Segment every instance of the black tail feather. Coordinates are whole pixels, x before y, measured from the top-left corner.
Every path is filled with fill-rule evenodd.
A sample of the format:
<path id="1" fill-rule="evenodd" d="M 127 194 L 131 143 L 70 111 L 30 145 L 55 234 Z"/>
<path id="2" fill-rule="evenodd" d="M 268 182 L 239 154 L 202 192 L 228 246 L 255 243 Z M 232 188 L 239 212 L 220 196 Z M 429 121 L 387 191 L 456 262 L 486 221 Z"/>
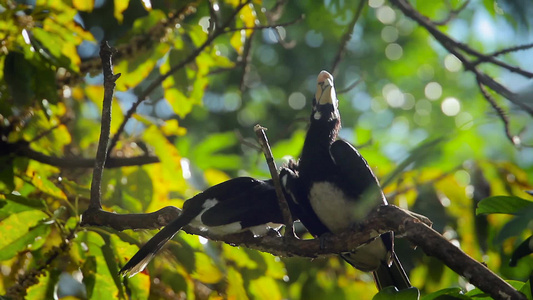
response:
<path id="1" fill-rule="evenodd" d="M 410 288 L 411 286 L 409 279 L 400 262 L 395 253 L 393 253 L 391 266 L 388 266 L 384 261 L 377 270 L 373 272 L 374 278 L 379 291 L 386 287 L 391 286 L 395 286 L 399 290 Z"/>
<path id="2" fill-rule="evenodd" d="M 119 273 L 124 276 L 127 275 L 130 277 L 142 271 L 155 255 L 164 245 L 168 241 L 173 238 L 176 233 L 184 226 L 188 224 L 191 220 L 191 216 L 184 216 L 182 212 L 180 216 L 166 226 L 155 235 L 143 246 L 139 250 L 122 268 Z"/>

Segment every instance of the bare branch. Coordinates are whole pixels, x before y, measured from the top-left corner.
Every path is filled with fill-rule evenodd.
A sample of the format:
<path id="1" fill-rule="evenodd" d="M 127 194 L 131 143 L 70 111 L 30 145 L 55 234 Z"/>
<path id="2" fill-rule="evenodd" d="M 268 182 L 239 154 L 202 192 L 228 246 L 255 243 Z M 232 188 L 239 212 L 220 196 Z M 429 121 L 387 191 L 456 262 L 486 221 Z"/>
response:
<path id="1" fill-rule="evenodd" d="M 466 57 L 465 54 L 475 56 L 480 60 L 494 64 L 513 72 L 520 74 L 527 78 L 533 78 L 533 73 L 521 69 L 507 64 L 500 61 L 493 56 L 483 54 L 471 48 L 467 45 L 453 39 L 435 27 L 435 25 L 426 17 L 422 15 L 410 5 L 409 1 L 403 0 L 390 0 L 396 6 L 408 17 L 412 19 L 427 30 L 441 45 L 458 58 L 462 62 L 465 69 L 475 74 L 478 85 L 487 86 L 513 103 L 519 106 L 533 116 L 533 109 L 517 100 L 516 94 L 512 92 L 489 76 L 478 69 L 476 64 Z M 490 103 L 500 116 L 502 116 L 503 111 L 496 105 L 490 96 L 488 97 L 484 94 L 486 100 Z M 508 128 L 508 122 L 504 121 L 507 136 L 515 145 L 518 140 L 510 134 Z"/>
<path id="2" fill-rule="evenodd" d="M 127 112 L 115 135 L 112 138 L 109 147 L 109 153 L 115 146 L 119 137 L 124 130 L 126 123 L 133 115 L 137 109 L 138 106 L 158 87 L 159 87 L 164 80 L 189 63 L 196 59 L 197 56 L 201 54 L 204 49 L 210 45 L 219 36 L 225 33 L 225 29 L 229 26 L 241 9 L 248 4 L 252 0 L 247 0 L 239 5 L 228 19 L 210 35 L 208 37 L 205 42 L 193 51 L 184 59 L 179 64 L 172 66 L 170 70 L 164 74 L 162 74 L 156 79 L 139 95 L 137 100 Z"/>
<path id="3" fill-rule="evenodd" d="M 68 122 L 72 118 L 65 116 L 61 118 L 60 117 L 59 123 L 44 131 L 37 135 L 28 142 L 30 143 L 35 142 L 46 136 L 52 132 L 54 130 Z"/>
<path id="4" fill-rule="evenodd" d="M 151 213 L 127 214 L 120 214 L 109 212 L 102 210 L 88 210 L 84 212 L 81 225 L 85 226 L 89 225 L 94 226 L 105 226 L 110 227 L 116 230 L 121 231 L 128 229 L 156 229 L 166 225 L 176 218 L 180 214 L 181 210 L 172 206 L 168 206 Z"/>
<path id="5" fill-rule="evenodd" d="M 120 77 L 120 73 L 115 75 L 112 69 L 112 56 L 113 52 L 105 40 L 103 41 L 100 50 L 100 54 L 102 61 L 104 80 L 104 96 L 103 103 L 100 135 L 91 185 L 91 201 L 88 210 L 95 209 L 101 209 L 101 182 L 105 163 L 107 156 L 107 147 L 110 133 L 111 115 L 111 107 L 116 80 Z"/>
<path id="6" fill-rule="evenodd" d="M 346 93 L 353 89 L 362 82 L 362 79 L 360 78 L 358 79 L 348 86 L 342 89 L 337 91 L 337 94 L 341 94 Z"/>
<path id="7" fill-rule="evenodd" d="M 520 138 L 511 134 L 509 126 L 509 121 L 504 110 L 497 104 L 495 100 L 489 93 L 486 89 L 485 86 L 478 81 L 478 86 L 482 94 L 486 100 L 490 103 L 494 110 L 495 110 L 502 121 L 504 125 L 506 135 L 509 140 L 515 145 L 520 145 Z"/>
<path id="8" fill-rule="evenodd" d="M 251 51 L 253 39 L 255 32 L 254 30 L 246 40 L 245 42 L 243 51 L 241 56 L 240 56 L 242 68 L 242 74 L 239 86 L 239 90 L 242 92 L 240 93 L 244 92 L 246 86 L 246 82 L 245 82 L 250 68 L 249 64 L 251 60 Z"/>
<path id="9" fill-rule="evenodd" d="M 331 67 L 330 72 L 335 75 L 336 68 L 342 59 L 346 50 L 346 46 L 351 38 L 355 25 L 360 17 L 363 9 L 367 1 L 363 0 L 360 0 L 353 17 L 352 21 L 346 26 L 346 31 L 343 35 L 340 42 L 339 48 L 336 54 Z"/>
<path id="10" fill-rule="evenodd" d="M 445 25 L 457 17 L 459 14 L 461 12 L 467 7 L 470 2 L 470 0 L 466 0 L 459 8 L 455 9 L 451 9 L 447 17 L 440 21 L 432 21 L 433 24 L 437 26 L 441 26 Z M 447 3 L 450 5 L 450 4 L 448 1 Z"/>
<path id="11" fill-rule="evenodd" d="M 304 18 L 303 14 L 300 17 L 294 20 L 288 22 L 275 24 L 265 25 L 258 25 L 251 27 L 228 28 L 225 29 L 225 32 L 234 32 L 244 30 L 255 30 L 274 29 L 278 27 L 284 27 L 296 24 L 304 19 Z"/>
<path id="12" fill-rule="evenodd" d="M 437 232 L 429 227 L 430 221 L 426 218 L 401 209 L 392 205 L 382 205 L 373 211 L 363 223 L 357 232 L 351 231 L 326 237 L 325 242 L 319 239 L 301 240 L 291 236 L 278 237 L 277 235 L 269 235 L 255 239 L 252 234 L 248 232 L 233 235 L 217 236 L 190 226 L 184 228 L 187 233 L 201 235 L 212 240 L 222 241 L 231 245 L 242 246 L 284 257 L 290 257 L 295 256 L 313 258 L 335 255 L 342 252 L 350 251 L 371 240 L 372 232 L 381 232 L 394 231 L 397 235 L 407 238 L 413 245 L 418 246 L 427 254 L 435 257 L 442 261 L 453 270 L 465 278 L 483 291 L 489 294 L 495 299 L 526 299 L 524 295 L 519 292 L 482 264 L 476 261 L 450 242 Z"/>
<path id="13" fill-rule="evenodd" d="M 503 49 L 492 53 L 487 55 L 487 56 L 491 57 L 495 57 L 503 55 L 508 53 L 521 51 L 526 50 L 533 48 L 533 43 L 529 43 L 531 44 L 520 45 Z M 480 59 L 476 60 L 478 61 L 473 62 L 474 65 L 477 65 L 481 63 L 486 62 L 486 60 Z"/>
<path id="14" fill-rule="evenodd" d="M 258 138 L 259 142 L 262 147 L 266 161 L 268 165 L 275 188 L 279 204 L 283 217 L 286 228 L 285 237 L 289 236 L 294 237 L 294 233 L 293 222 L 292 218 L 287 201 L 282 190 L 281 183 L 279 177 L 278 170 L 275 163 L 269 143 L 265 132 L 266 128 L 263 127 L 258 124 L 254 126 L 254 130 Z"/>
<path id="15" fill-rule="evenodd" d="M 62 168 L 93 168 L 95 164 L 95 159 L 75 157 L 63 157 L 49 156 L 34 150 L 28 147 L 25 147 L 13 152 L 18 155 L 46 164 Z M 109 157 L 104 164 L 105 168 L 116 168 L 130 166 L 139 166 L 148 164 L 159 163 L 159 158 L 154 156 L 138 156 L 134 157 Z"/>
<path id="16" fill-rule="evenodd" d="M 114 56 L 115 62 L 120 61 L 129 57 L 134 54 L 152 47 L 158 43 L 167 33 L 167 28 L 172 28 L 179 22 L 189 15 L 196 11 L 194 8 L 195 4 L 191 3 L 187 3 L 177 11 L 172 12 L 168 14 L 168 19 L 163 19 L 157 24 L 150 28 L 148 32 L 130 38 L 127 44 L 116 45 L 117 52 Z M 102 65 L 99 57 L 95 57 L 84 61 L 80 64 L 78 73 L 67 72 L 57 77 L 57 86 L 72 86 L 76 84 L 82 79 L 85 74 L 99 72 L 102 70 Z"/>

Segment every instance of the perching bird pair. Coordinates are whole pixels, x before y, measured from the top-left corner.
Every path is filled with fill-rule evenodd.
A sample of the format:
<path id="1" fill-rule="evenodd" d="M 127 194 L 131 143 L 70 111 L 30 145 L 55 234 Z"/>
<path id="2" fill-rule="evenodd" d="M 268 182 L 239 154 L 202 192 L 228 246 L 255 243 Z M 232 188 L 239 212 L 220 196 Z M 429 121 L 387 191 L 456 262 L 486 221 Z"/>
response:
<path id="1" fill-rule="evenodd" d="M 345 141 L 337 139 L 341 123 L 332 75 L 322 70 L 317 79 L 317 90 L 314 98 L 310 123 L 299 162 L 281 170 L 279 177 L 294 220 L 299 219 L 313 236 L 318 237 L 326 233 L 337 234 L 347 230 L 363 220 L 368 213 L 378 205 L 387 203 L 376 178 L 365 160 L 354 147 Z M 249 230 L 258 235 L 264 234 L 270 225 L 284 223 L 272 181 L 262 181 L 247 177 L 233 179 L 212 187 L 185 202 L 182 214 L 158 233 L 134 255 L 119 272 L 131 276 L 143 270 L 158 250 L 184 226 L 189 224 L 217 234 L 229 234 Z M 341 257 L 357 269 L 368 272 L 373 272 L 378 289 L 393 285 L 400 290 L 410 287 L 409 280 L 393 250 L 394 237 L 392 232 L 382 234 L 376 233 L 376 238 L 371 242 L 351 252 L 341 253 Z"/>

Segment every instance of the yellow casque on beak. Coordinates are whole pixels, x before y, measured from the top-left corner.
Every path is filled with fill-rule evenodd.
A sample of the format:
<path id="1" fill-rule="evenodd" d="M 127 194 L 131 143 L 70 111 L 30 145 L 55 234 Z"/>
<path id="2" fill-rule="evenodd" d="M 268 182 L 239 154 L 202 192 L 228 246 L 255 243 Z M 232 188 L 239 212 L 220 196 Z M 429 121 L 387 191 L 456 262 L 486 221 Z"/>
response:
<path id="1" fill-rule="evenodd" d="M 321 71 L 317 78 L 317 89 L 315 95 L 316 103 L 319 105 L 332 104 L 336 107 L 337 102 L 335 90 L 333 82 L 333 76 L 329 72 L 325 71 Z"/>

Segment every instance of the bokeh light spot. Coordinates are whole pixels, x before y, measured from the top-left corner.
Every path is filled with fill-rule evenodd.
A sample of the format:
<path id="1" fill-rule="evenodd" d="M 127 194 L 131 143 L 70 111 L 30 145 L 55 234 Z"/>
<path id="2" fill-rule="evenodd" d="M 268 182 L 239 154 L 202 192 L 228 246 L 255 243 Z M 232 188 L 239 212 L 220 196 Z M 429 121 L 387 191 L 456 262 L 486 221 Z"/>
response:
<path id="1" fill-rule="evenodd" d="M 439 99 L 442 95 L 442 88 L 440 84 L 436 82 L 429 82 L 425 87 L 424 91 L 426 98 L 428 98 L 430 100 L 435 100 Z"/>
<path id="2" fill-rule="evenodd" d="M 403 55 L 403 51 L 402 47 L 398 44 L 394 43 L 391 43 L 386 47 L 385 52 L 386 57 L 390 60 L 396 60 L 400 59 Z"/>
<path id="3" fill-rule="evenodd" d="M 406 93 L 404 93 L 404 104 L 400 107 L 405 110 L 409 110 L 413 108 L 415 106 L 416 100 L 415 102 L 415 98 L 412 94 Z"/>
<path id="4" fill-rule="evenodd" d="M 444 61 L 444 65 L 447 70 L 451 72 L 457 72 L 457 71 L 461 70 L 462 64 L 460 60 L 455 56 L 453 54 L 449 54 L 445 57 Z"/>
<path id="5" fill-rule="evenodd" d="M 397 28 L 393 26 L 386 26 L 382 29 L 381 34 L 381 36 L 382 40 L 388 43 L 390 43 L 395 42 L 398 38 L 399 33 Z"/>
<path id="6" fill-rule="evenodd" d="M 389 24 L 393 23 L 396 19 L 396 13 L 391 7 L 384 5 L 377 8 L 376 13 L 378 20 L 384 24 Z"/>
<path id="7" fill-rule="evenodd" d="M 305 97 L 302 93 L 298 92 L 295 92 L 291 94 L 288 99 L 288 103 L 291 108 L 295 110 L 300 110 L 305 107 L 306 101 Z"/>
<path id="8" fill-rule="evenodd" d="M 316 48 L 321 46 L 324 40 L 322 33 L 318 32 L 314 30 L 311 30 L 307 32 L 305 36 L 305 40 L 307 45 L 313 48 Z"/>
<path id="9" fill-rule="evenodd" d="M 451 97 L 447 97 L 449 98 L 444 99 L 441 105 L 441 109 L 444 114 L 448 116 L 455 116 L 459 113 L 461 108 L 460 103 L 458 99 Z"/>
<path id="10" fill-rule="evenodd" d="M 384 3 L 386 1 L 382 0 L 369 0 L 369 2 L 368 2 L 370 7 L 375 8 L 381 7 Z"/>

